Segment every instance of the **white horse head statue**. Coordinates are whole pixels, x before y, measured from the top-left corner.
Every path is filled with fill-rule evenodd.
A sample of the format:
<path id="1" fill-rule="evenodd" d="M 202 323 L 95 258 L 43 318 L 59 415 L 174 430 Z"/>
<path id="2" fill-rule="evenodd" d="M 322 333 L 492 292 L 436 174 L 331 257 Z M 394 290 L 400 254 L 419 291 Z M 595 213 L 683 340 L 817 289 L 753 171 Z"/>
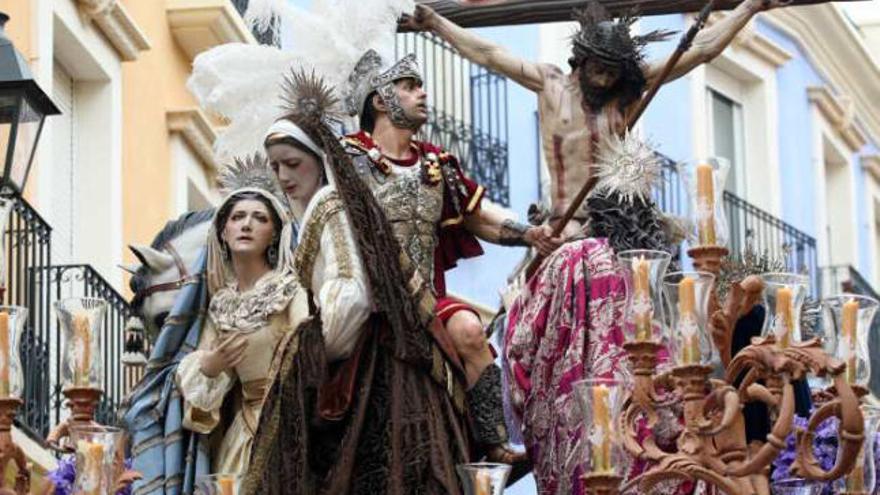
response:
<path id="1" fill-rule="evenodd" d="M 166 224 L 149 246 L 131 245 L 129 247 L 140 263 L 122 268 L 132 274 L 130 286 L 134 294 L 132 305 L 134 310 L 142 319 L 147 334 L 153 337 L 157 335 L 170 311 L 179 292 L 186 284 L 198 282 L 198 267 L 194 266 L 202 249 L 206 244 L 208 232 L 214 211 L 210 209 L 194 212 L 189 212 Z"/>

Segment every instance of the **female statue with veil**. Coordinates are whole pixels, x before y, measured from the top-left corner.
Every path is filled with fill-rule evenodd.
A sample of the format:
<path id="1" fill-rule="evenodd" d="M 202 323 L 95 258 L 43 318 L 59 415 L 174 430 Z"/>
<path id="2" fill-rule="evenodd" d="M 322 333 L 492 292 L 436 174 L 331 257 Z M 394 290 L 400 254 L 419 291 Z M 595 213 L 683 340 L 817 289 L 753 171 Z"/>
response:
<path id="1" fill-rule="evenodd" d="M 371 315 L 358 331 L 341 338 L 327 323 L 340 320 L 339 296 L 325 284 L 311 286 L 316 302 L 313 321 L 322 322 L 322 340 L 313 338 L 314 330 L 300 330 L 301 340 L 285 342 L 277 350 L 261 422 L 255 437 L 252 462 L 245 479 L 245 494 L 402 494 L 406 493 L 457 494 L 461 492 L 454 466 L 467 460 L 469 455 L 466 431 L 462 421 L 463 397 L 450 394 L 451 369 L 427 330 L 434 304 L 433 295 L 423 287 L 415 268 L 402 253 L 379 205 L 357 173 L 328 123 L 327 113 L 336 106 L 332 91 L 311 75 L 297 74 L 287 80 L 284 99 L 291 104 L 287 115 L 274 124 L 264 139 L 271 166 L 290 197 L 311 174 L 308 159 L 287 146 L 291 139 L 316 147 L 329 185 L 316 193 L 305 205 L 294 263 L 299 278 L 305 281 L 321 280 L 327 260 L 339 260 L 342 249 L 328 257 L 327 249 L 343 237 L 355 246 L 342 256 L 361 260 L 373 304 Z"/>
<path id="2" fill-rule="evenodd" d="M 294 128 L 279 123 L 288 136 L 285 142 L 287 158 L 293 154 L 301 157 L 297 165 L 307 178 L 296 183 L 297 192 L 286 196 L 278 190 L 276 179 L 260 154 L 227 168 L 220 180 L 230 192 L 215 211 L 207 239 L 207 315 L 199 330 L 196 349 L 183 355 L 174 372 L 174 382 L 180 394 L 182 425 L 185 432 L 200 438 L 198 466 L 170 465 L 170 469 L 196 474 L 246 472 L 269 378 L 271 360 L 280 341 L 289 349 L 297 349 L 302 339 L 328 343 L 321 351 L 337 359 L 349 354 L 370 309 L 363 271 L 349 233 L 350 229 L 340 209 L 330 211 L 317 205 L 327 205 L 327 176 L 323 171 L 320 149 Z M 317 267 L 305 285 L 300 281 L 292 249 L 293 224 L 287 200 L 301 217 L 311 203 L 322 212 L 318 215 L 327 235 L 317 241 L 321 247 L 309 261 Z M 136 486 L 148 491 L 176 492 L 182 488 L 166 475 Z M 309 307 L 312 293 L 326 320 L 320 325 L 309 316 L 316 311 Z M 126 418 L 128 425 L 138 425 L 147 412 L 134 408 Z"/>
<path id="3" fill-rule="evenodd" d="M 177 370 L 177 381 L 183 401 L 183 426 L 196 433 L 223 435 L 212 457 L 212 471 L 230 473 L 242 471 L 246 466 L 259 415 L 271 358 L 277 344 L 284 335 L 294 330 L 308 314 L 307 298 L 292 270 L 292 254 L 290 249 L 291 227 L 286 209 L 275 195 L 260 187 L 244 187 L 231 192 L 217 210 L 209 232 L 207 277 L 209 294 L 208 316 L 202 330 L 197 350 L 183 357 Z M 228 410 L 235 411 L 223 418 L 221 412 L 226 398 L 231 403 Z"/>

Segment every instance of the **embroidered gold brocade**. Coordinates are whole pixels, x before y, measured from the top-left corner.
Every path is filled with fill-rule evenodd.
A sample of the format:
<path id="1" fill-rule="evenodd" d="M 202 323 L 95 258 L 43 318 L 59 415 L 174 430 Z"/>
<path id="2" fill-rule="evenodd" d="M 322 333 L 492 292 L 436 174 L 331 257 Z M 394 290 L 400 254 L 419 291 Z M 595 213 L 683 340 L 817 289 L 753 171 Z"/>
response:
<path id="1" fill-rule="evenodd" d="M 326 220 L 330 215 L 344 211 L 343 204 L 334 190 L 322 198 L 315 206 L 312 213 L 312 218 L 305 227 L 294 255 L 294 266 L 302 281 L 310 281 L 320 247 L 320 242 Z M 343 237 L 334 238 L 334 247 L 341 251 L 345 252 L 344 256 L 347 261 L 347 270 L 351 271 L 351 260 L 347 249 L 338 243 L 344 242 Z"/>

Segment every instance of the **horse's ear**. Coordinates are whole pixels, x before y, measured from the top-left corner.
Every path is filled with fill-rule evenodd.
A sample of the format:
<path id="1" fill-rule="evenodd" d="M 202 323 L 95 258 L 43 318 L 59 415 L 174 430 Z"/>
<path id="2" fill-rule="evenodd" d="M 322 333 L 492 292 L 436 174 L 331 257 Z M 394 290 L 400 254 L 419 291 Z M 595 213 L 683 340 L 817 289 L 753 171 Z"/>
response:
<path id="1" fill-rule="evenodd" d="M 129 264 L 118 264 L 117 267 L 130 274 L 135 275 L 140 267 L 143 266 L 141 263 L 133 263 Z"/>
<path id="2" fill-rule="evenodd" d="M 174 265 L 174 260 L 171 255 L 148 246 L 136 245 L 130 245 L 129 248 L 142 264 L 155 273 L 160 273 L 165 271 Z"/>

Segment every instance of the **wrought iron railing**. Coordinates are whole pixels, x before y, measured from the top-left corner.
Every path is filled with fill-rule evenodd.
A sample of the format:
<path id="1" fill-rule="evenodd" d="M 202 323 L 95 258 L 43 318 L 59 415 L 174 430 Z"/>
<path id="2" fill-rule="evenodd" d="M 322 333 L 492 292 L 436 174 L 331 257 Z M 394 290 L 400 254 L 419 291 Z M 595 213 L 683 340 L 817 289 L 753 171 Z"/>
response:
<path id="1" fill-rule="evenodd" d="M 25 373 L 23 397 L 24 405 L 20 408 L 17 420 L 18 426 L 37 439 L 45 436 L 50 425 L 48 416 L 50 387 L 48 378 L 50 374 L 49 341 L 47 330 L 37 324 L 40 309 L 46 307 L 45 294 L 32 292 L 30 275 L 33 269 L 51 266 L 51 226 L 22 198 L 14 196 L 12 209 L 3 236 L 5 250 L 4 254 L 7 273 L 7 288 L 4 295 L 4 304 L 28 307 L 28 316 L 22 338 L 21 354 L 22 366 Z"/>
<path id="2" fill-rule="evenodd" d="M 125 369 L 121 363 L 125 322 L 131 312 L 127 302 L 114 288 L 89 265 L 51 266 L 51 227 L 24 198 L 16 197 L 4 234 L 7 286 L 3 303 L 28 307 L 28 316 L 22 338 L 21 355 L 25 385 L 23 393 L 24 404 L 19 411 L 17 425 L 36 439 L 44 438 L 51 427 L 61 419 L 63 414 L 61 390 L 60 364 L 63 343 L 53 306 L 54 302 L 65 297 L 87 296 L 104 298 L 110 305 L 103 326 L 104 394 L 98 413 L 98 420 L 108 424 L 115 422 L 115 410 L 127 388 L 135 378 L 136 369 Z"/>
<path id="3" fill-rule="evenodd" d="M 33 327 L 49 338 L 41 341 L 44 350 L 48 349 L 49 367 L 44 368 L 41 387 L 42 396 L 37 399 L 44 406 L 35 412 L 34 425 L 57 424 L 64 416 L 62 388 L 61 361 L 64 350 L 63 338 L 53 307 L 55 302 L 68 297 L 95 297 L 107 301 L 108 308 L 102 325 L 103 393 L 96 416 L 97 421 L 106 424 L 116 424 L 116 410 L 130 382 L 129 375 L 133 370 L 123 367 L 121 359 L 124 347 L 124 336 L 125 323 L 132 313 L 128 303 L 91 265 L 76 264 L 42 267 L 35 268 L 32 273 L 32 289 L 35 294 L 41 294 L 45 302 L 36 308 Z M 38 432 L 43 433 L 44 428 L 32 428 Z"/>
<path id="4" fill-rule="evenodd" d="M 275 19 L 266 30 L 252 29 L 252 33 L 259 43 L 265 45 L 279 45 L 280 41 L 280 23 Z M 242 17 L 245 15 L 249 4 L 249 0 L 231 0 L 234 7 Z"/>
<path id="5" fill-rule="evenodd" d="M 724 205 L 730 233 L 729 246 L 733 253 L 742 252 L 748 244 L 753 246 L 758 253 L 766 253 L 774 258 L 785 260 L 788 270 L 809 275 L 813 294 L 818 294 L 817 242 L 815 238 L 729 192 L 724 191 Z"/>
<path id="6" fill-rule="evenodd" d="M 460 159 L 463 167 L 471 178 L 487 188 L 487 198 L 506 206 L 510 205 L 509 188 L 507 97 L 507 79 L 477 64 L 472 63 L 462 57 L 447 43 L 435 35 L 426 33 L 407 33 L 396 35 L 396 55 L 400 57 L 413 52 L 420 61 L 431 110 L 428 122 L 421 132 L 421 138 L 440 145 Z"/>
<path id="7" fill-rule="evenodd" d="M 670 158 L 664 155 L 657 153 L 656 155 L 660 161 L 661 165 L 661 178 L 659 186 L 654 191 L 654 200 L 657 206 L 665 213 L 682 217 L 687 215 L 687 204 L 688 198 L 682 181 L 676 168 L 676 163 Z"/>
<path id="8" fill-rule="evenodd" d="M 845 292 L 863 295 L 871 297 L 880 300 L 880 297 L 870 283 L 862 276 L 860 272 L 851 265 L 845 264 L 839 265 L 823 266 L 820 271 L 821 289 L 821 295 L 824 297 Z"/>
<path id="9" fill-rule="evenodd" d="M 808 274 L 811 280 L 811 287 L 814 294 L 820 294 L 820 280 L 817 262 L 817 243 L 815 238 L 728 191 L 724 191 L 723 197 L 724 209 L 729 231 L 728 244 L 731 253 L 742 253 L 748 245 L 757 253 L 785 261 L 788 270 Z M 687 195 L 682 181 L 675 167 L 674 161 L 661 155 L 662 171 L 662 184 L 655 192 L 654 199 L 662 211 L 680 216 L 688 214 Z"/>
<path id="10" fill-rule="evenodd" d="M 7 274 L 7 289 L 4 296 L 4 304 L 24 306 L 30 308 L 41 301 L 33 300 L 29 290 L 29 270 L 33 267 L 49 266 L 51 262 L 51 237 L 52 227 L 23 198 L 15 197 L 5 232 L 3 231 Z M 29 314 L 32 322 L 33 312 Z"/>

